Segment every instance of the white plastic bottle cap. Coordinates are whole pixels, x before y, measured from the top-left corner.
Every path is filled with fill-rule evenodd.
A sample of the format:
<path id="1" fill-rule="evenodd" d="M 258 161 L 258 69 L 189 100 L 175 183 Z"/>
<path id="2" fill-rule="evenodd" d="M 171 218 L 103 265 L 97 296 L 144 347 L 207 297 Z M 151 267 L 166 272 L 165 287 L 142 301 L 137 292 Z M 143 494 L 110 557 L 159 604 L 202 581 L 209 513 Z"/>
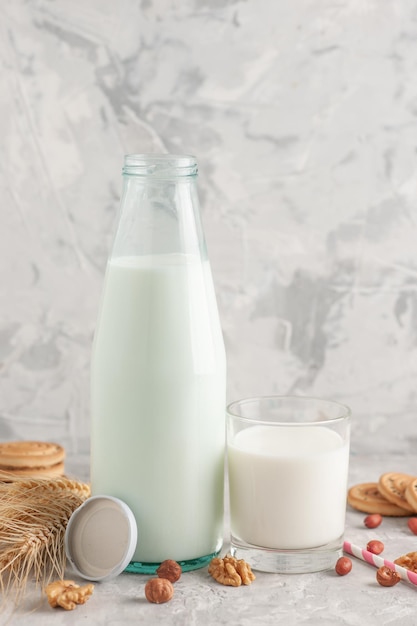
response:
<path id="1" fill-rule="evenodd" d="M 67 525 L 64 542 L 67 558 L 76 572 L 85 579 L 96 581 L 102 581 L 115 577 L 123 571 L 132 559 L 137 543 L 137 526 L 133 513 L 126 503 L 117 498 L 110 496 L 98 495 L 89 498 L 73 513 Z"/>

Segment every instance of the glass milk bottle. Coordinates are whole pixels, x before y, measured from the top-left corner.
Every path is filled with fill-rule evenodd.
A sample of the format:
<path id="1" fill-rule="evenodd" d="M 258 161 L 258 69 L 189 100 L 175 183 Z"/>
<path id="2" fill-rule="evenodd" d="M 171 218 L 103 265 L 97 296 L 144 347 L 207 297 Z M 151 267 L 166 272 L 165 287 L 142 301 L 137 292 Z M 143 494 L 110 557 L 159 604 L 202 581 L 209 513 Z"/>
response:
<path id="1" fill-rule="evenodd" d="M 159 155 L 126 155 L 123 172 L 124 186 L 119 222 L 105 277 L 103 295 L 94 339 L 91 372 L 91 478 L 93 494 L 108 494 L 124 500 L 133 511 L 138 527 L 138 543 L 129 571 L 152 572 L 164 559 L 175 559 L 186 571 L 204 566 L 221 548 L 223 532 L 223 505 L 226 365 L 224 347 L 211 274 L 200 217 L 197 193 L 197 163 L 193 156 Z"/>

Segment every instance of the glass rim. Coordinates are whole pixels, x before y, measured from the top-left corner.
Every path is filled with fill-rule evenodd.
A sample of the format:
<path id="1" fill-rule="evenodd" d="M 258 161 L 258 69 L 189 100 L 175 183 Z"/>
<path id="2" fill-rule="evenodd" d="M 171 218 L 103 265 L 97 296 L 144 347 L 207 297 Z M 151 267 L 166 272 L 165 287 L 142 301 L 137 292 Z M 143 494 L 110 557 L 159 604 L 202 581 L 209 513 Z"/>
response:
<path id="1" fill-rule="evenodd" d="M 314 426 L 334 424 L 345 421 L 349 421 L 352 415 L 351 408 L 347 405 L 336 400 L 314 396 L 282 395 L 266 395 L 262 396 L 252 396 L 233 401 L 227 405 L 226 409 L 227 415 L 235 419 L 241 420 L 247 423 L 255 424 L 298 427 L 305 426 Z M 254 402 L 265 401 L 269 400 L 279 400 L 283 401 L 288 400 L 295 401 L 321 403 L 338 407 L 343 410 L 343 414 L 337 417 L 332 417 L 325 419 L 319 419 L 312 421 L 301 421 L 297 422 L 291 421 L 276 421 L 264 419 L 260 416 L 259 418 L 249 417 L 243 416 L 233 410 L 238 405 L 247 405 Z"/>

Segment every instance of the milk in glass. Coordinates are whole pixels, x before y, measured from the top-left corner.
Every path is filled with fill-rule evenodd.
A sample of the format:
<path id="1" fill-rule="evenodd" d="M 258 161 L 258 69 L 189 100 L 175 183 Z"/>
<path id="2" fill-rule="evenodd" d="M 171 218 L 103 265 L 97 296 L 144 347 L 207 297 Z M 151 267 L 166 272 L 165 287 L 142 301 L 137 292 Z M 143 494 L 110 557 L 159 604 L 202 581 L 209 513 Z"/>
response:
<path id="1" fill-rule="evenodd" d="M 257 425 L 238 432 L 228 446 L 228 456 L 232 534 L 250 544 L 282 550 L 311 548 L 327 544 L 343 536 L 345 520 L 347 476 L 349 453 L 348 445 L 337 432 L 323 426 L 313 428 L 300 425 L 296 427 Z"/>

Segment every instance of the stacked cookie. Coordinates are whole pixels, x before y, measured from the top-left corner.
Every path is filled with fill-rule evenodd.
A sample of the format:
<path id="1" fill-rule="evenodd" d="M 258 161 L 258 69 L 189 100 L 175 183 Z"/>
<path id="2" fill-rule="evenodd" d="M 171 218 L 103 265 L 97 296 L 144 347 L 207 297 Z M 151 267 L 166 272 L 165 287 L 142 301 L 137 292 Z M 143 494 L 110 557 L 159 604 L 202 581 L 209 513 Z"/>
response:
<path id="1" fill-rule="evenodd" d="M 363 483 L 353 486 L 349 489 L 347 499 L 350 506 L 362 512 L 369 513 L 376 513 L 387 516 L 409 516 L 417 513 L 417 477 L 402 473 L 389 472 L 384 474 L 380 477 L 378 482 Z"/>
<path id="2" fill-rule="evenodd" d="M 49 478 L 64 475 L 64 464 L 65 452 L 63 447 L 58 444 L 52 443 L 32 441 L 16 441 L 0 443 L 0 481 L 6 481 L 16 477 Z"/>

